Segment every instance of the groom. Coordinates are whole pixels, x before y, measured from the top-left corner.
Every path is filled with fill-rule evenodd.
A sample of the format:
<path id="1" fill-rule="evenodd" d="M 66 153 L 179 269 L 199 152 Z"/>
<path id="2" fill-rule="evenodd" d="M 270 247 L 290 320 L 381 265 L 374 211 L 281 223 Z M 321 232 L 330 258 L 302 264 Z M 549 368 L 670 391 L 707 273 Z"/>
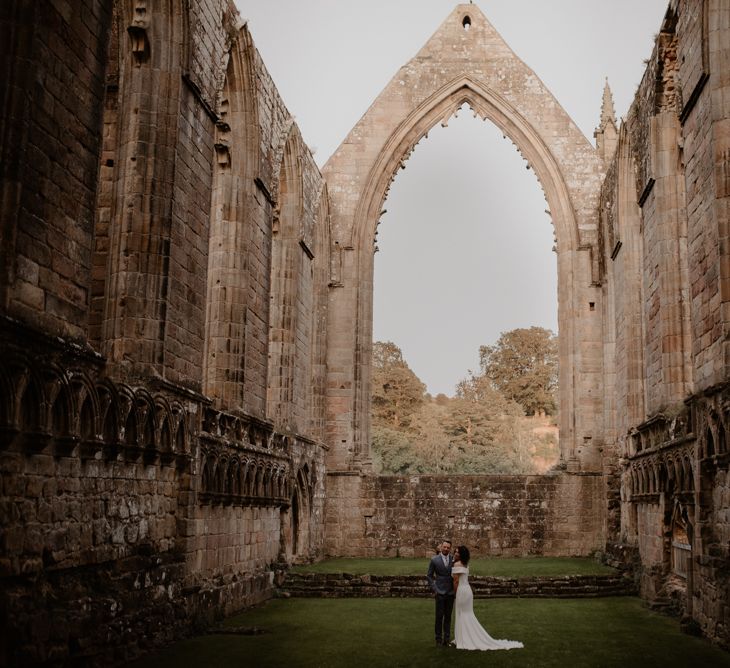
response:
<path id="1" fill-rule="evenodd" d="M 435 632 L 436 645 L 448 646 L 450 637 L 451 619 L 454 602 L 454 595 L 452 573 L 453 560 L 449 553 L 451 549 L 451 541 L 445 539 L 439 547 L 439 552 L 431 559 L 428 570 L 427 579 L 431 588 L 435 594 L 436 605 Z"/>

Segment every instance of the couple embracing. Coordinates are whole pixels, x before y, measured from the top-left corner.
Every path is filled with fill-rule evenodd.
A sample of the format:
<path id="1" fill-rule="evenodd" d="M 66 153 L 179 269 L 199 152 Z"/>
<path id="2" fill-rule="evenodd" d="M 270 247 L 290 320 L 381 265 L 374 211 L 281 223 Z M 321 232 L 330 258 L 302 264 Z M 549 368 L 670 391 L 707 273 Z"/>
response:
<path id="1" fill-rule="evenodd" d="M 473 593 L 468 581 L 470 553 L 466 546 L 459 546 L 451 557 L 451 541 L 445 539 L 439 547 L 439 551 L 430 561 L 427 576 L 428 582 L 435 594 L 436 608 L 435 636 L 437 646 L 448 646 L 450 642 L 451 616 L 455 608 L 456 614 L 454 629 L 455 645 L 457 649 L 480 650 L 490 650 L 522 648 L 523 644 L 517 641 L 493 639 L 478 622 L 473 611 Z"/>

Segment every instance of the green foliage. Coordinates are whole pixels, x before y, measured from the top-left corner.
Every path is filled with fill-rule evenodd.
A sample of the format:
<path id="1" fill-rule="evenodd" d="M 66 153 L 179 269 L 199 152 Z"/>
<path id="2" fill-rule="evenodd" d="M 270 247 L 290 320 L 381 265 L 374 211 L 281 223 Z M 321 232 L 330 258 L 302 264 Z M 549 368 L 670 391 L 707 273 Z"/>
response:
<path id="1" fill-rule="evenodd" d="M 375 467 L 378 472 L 401 474 L 407 473 L 418 465 L 418 458 L 412 446 L 410 437 L 406 433 L 374 423 L 371 436 Z"/>
<path id="2" fill-rule="evenodd" d="M 539 457 L 545 459 L 557 459 L 558 453 L 558 444 L 556 438 L 551 434 L 546 434 L 542 435 L 534 434 L 532 437 L 532 447 L 535 457 Z"/>
<path id="3" fill-rule="evenodd" d="M 434 398 L 425 393 L 425 387 L 408 366 L 399 348 L 391 342 L 376 342 L 373 347 L 372 433 L 371 450 L 377 471 L 386 474 L 453 473 L 506 474 L 535 473 L 535 451 L 548 452 L 550 444 L 532 432 L 533 425 L 525 420 L 525 409 L 516 399 L 507 397 L 496 386 L 493 379 L 485 373 L 471 374 L 458 384 L 454 399 L 440 393 Z M 550 333 L 546 329 L 523 330 L 534 335 L 533 330 Z"/>
<path id="4" fill-rule="evenodd" d="M 480 346 L 480 363 L 482 374 L 490 380 L 495 388 L 506 397 L 520 403 L 526 414 L 531 415 L 542 412 L 549 414 L 555 413 L 557 405 L 556 396 L 558 377 L 558 357 L 557 338 L 550 330 L 539 327 L 531 327 L 511 330 L 502 334 L 494 346 Z"/>
<path id="5" fill-rule="evenodd" d="M 410 423 L 412 414 L 423 404 L 426 387 L 404 361 L 401 350 L 391 342 L 376 342 L 373 346 L 372 389 L 372 412 L 374 424 L 387 425 L 395 429 L 406 428 Z"/>

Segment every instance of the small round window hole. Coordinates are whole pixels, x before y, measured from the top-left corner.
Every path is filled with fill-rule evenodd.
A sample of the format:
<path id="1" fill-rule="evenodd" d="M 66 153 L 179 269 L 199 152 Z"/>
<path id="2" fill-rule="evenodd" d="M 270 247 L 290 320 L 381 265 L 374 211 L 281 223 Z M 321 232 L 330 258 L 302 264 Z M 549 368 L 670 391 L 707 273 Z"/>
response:
<path id="1" fill-rule="evenodd" d="M 471 26 L 471 21 L 470 17 L 467 15 L 463 18 L 462 23 L 462 25 L 464 29 L 465 30 L 469 30 Z"/>

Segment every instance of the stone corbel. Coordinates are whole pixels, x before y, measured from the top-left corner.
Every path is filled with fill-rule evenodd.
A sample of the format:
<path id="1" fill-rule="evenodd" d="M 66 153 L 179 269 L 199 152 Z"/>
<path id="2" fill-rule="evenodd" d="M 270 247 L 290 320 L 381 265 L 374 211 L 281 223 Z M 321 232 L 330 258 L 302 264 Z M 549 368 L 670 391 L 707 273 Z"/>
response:
<path id="1" fill-rule="evenodd" d="M 216 153 L 216 157 L 217 163 L 219 167 L 226 168 L 230 167 L 231 162 L 230 153 L 229 147 L 227 143 L 218 142 L 214 145 Z"/>
<path id="2" fill-rule="evenodd" d="M 148 61 L 150 56 L 150 43 L 147 32 L 149 25 L 149 20 L 147 14 L 146 2 L 142 0 L 138 0 L 135 4 L 133 22 L 126 28 L 131 40 L 131 50 L 137 66 L 141 66 L 143 63 Z"/>
<path id="3" fill-rule="evenodd" d="M 223 168 L 227 168 L 231 166 L 230 146 L 230 128 L 229 124 L 223 121 L 217 121 L 216 126 L 217 141 L 214 145 L 216 153 L 217 164 Z"/>
<path id="4" fill-rule="evenodd" d="M 342 254 L 343 248 L 339 242 L 335 241 L 331 249 L 330 262 L 330 276 L 329 287 L 342 287 L 342 269 L 343 259 Z"/>

